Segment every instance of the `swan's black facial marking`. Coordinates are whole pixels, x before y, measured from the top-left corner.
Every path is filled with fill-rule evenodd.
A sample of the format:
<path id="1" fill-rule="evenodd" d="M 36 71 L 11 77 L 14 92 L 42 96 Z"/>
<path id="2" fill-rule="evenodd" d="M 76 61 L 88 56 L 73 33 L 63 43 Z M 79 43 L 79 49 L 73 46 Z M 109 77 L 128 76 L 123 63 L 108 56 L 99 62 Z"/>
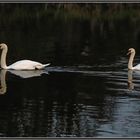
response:
<path id="1" fill-rule="evenodd" d="M 6 44 L 2 43 L 0 45 L 0 49 L 4 49 L 6 46 Z"/>
<path id="2" fill-rule="evenodd" d="M 128 50 L 127 56 L 128 55 L 132 54 L 131 53 L 131 50 Z"/>
<path id="3" fill-rule="evenodd" d="M 130 53 L 135 53 L 135 49 L 134 48 L 130 48 L 129 50 L 128 48 L 128 52 L 127 55 L 132 54 Z"/>
<path id="4" fill-rule="evenodd" d="M 2 49 L 2 45 L 0 45 L 0 49 Z"/>

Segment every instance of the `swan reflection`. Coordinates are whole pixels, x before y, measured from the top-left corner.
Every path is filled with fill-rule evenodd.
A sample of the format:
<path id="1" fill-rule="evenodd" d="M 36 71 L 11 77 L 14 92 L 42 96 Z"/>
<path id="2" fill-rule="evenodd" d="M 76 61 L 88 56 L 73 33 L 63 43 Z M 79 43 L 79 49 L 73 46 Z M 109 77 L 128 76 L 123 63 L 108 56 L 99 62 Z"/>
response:
<path id="1" fill-rule="evenodd" d="M 7 89 L 6 82 L 6 72 L 8 71 L 4 70 L 1 70 L 0 73 L 0 94 L 2 94 L 6 93 Z"/>
<path id="2" fill-rule="evenodd" d="M 128 70 L 128 86 L 129 90 L 133 90 L 134 89 L 133 76 L 132 77 L 133 73 L 133 70 Z"/>
<path id="3" fill-rule="evenodd" d="M 140 71 L 139 70 L 135 71 L 131 70 L 128 70 L 128 88 L 131 90 L 135 89 L 134 88 L 134 81 L 133 76 L 135 76 L 135 80 L 138 81 L 140 80 L 138 80 L 140 77 Z M 136 86 L 136 85 L 135 84 L 135 86 Z"/>
<path id="4" fill-rule="evenodd" d="M 6 93 L 7 89 L 6 80 L 6 73 L 9 72 L 12 74 L 13 74 L 22 78 L 28 78 L 40 76 L 43 74 L 48 74 L 48 72 L 44 70 L 29 71 L 24 71 L 10 70 L 1 69 L 0 72 L 0 94 L 2 94 Z"/>
<path id="5" fill-rule="evenodd" d="M 22 70 L 23 71 L 14 70 L 8 70 L 9 72 L 13 74 L 22 78 L 28 78 L 41 76 L 43 74 L 50 74 L 45 70 L 37 70 L 33 71 L 35 70 L 28 71 L 24 70 L 26 71 Z"/>

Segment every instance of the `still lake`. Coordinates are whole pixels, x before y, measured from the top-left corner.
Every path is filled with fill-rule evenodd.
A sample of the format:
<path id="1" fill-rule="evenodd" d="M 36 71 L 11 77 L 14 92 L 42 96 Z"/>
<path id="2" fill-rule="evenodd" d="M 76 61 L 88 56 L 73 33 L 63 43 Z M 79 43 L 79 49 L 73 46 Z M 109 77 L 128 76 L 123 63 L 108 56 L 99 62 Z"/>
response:
<path id="1" fill-rule="evenodd" d="M 139 35 L 139 28 L 137 24 L 134 25 L 131 19 L 122 18 L 111 22 L 105 20 L 84 19 L 67 19 L 61 16 L 56 18 L 57 15 L 50 14 L 46 17 L 43 17 L 26 21 L 19 19 L 12 21 L 8 25 L 4 22 L 0 23 L 0 41 L 6 43 L 9 47 L 7 59 L 7 63 L 9 64 L 22 59 L 29 59 L 44 63 L 51 63 L 51 65 L 40 71 L 10 71 L 0 70 L 0 137 L 140 137 L 140 72 L 136 72 L 128 71 L 127 66 L 128 60 L 127 51 L 130 47 L 134 47 L 137 51 L 134 64 L 140 62 Z M 5 13 L 4 16 L 5 16 L 11 13 Z"/>

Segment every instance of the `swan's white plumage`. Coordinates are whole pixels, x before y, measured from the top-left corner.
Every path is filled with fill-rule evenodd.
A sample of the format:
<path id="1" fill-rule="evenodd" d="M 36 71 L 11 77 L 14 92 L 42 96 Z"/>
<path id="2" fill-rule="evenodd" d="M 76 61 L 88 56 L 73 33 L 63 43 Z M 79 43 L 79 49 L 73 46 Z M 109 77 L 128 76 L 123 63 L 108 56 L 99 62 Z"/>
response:
<path id="1" fill-rule="evenodd" d="M 132 70 L 140 70 L 140 64 L 137 65 L 132 68 Z"/>
<path id="2" fill-rule="evenodd" d="M 7 69 L 22 70 L 32 70 L 39 69 L 43 69 L 47 66 L 51 64 L 50 63 L 46 64 L 41 64 L 41 63 L 30 60 L 21 60 L 16 62 L 11 65 L 7 66 L 6 63 L 6 57 L 8 49 L 7 45 L 3 43 L 1 44 L 0 45 L 1 50 L 2 48 L 1 61 L 1 66 L 3 69 Z"/>
<path id="3" fill-rule="evenodd" d="M 128 63 L 128 69 L 131 70 L 140 70 L 140 64 L 137 65 L 133 67 L 133 61 L 135 56 L 135 52 L 136 53 L 134 48 L 131 48 L 129 49 L 127 54 L 131 54 L 130 55 Z"/>
<path id="4" fill-rule="evenodd" d="M 9 66 L 8 65 L 8 69 L 24 70 L 31 70 L 38 69 L 42 69 L 46 66 L 50 64 L 44 64 L 44 65 L 38 62 L 33 61 L 29 60 L 21 60 L 19 61 L 18 61 Z"/>

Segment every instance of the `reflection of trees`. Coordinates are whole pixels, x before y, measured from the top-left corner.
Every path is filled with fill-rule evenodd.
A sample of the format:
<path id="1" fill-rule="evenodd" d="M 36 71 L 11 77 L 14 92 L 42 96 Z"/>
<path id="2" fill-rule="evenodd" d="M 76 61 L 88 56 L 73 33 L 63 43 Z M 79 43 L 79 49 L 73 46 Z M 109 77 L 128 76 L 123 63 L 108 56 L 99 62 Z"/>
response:
<path id="1" fill-rule="evenodd" d="M 56 137 L 65 136 L 97 136 L 96 130 L 103 123 L 108 122 L 112 118 L 113 104 L 113 99 L 108 100 L 104 92 L 104 80 L 96 77 L 90 78 L 88 82 L 86 78 L 80 78 L 80 75 L 74 75 L 69 73 L 61 74 L 51 74 L 45 78 L 34 78 L 23 80 L 25 79 L 13 79 L 12 84 L 8 83 L 8 88 L 10 92 L 7 93 L 3 101 L 0 97 L 0 127 L 1 131 L 7 136 L 46 136 L 50 137 L 52 136 Z M 98 80 L 100 80 L 100 86 L 97 85 Z M 7 118 L 4 114 L 8 114 Z M 14 83 L 18 84 L 15 87 Z"/>
<path id="2" fill-rule="evenodd" d="M 1 4 L 0 13 L 1 20 L 0 21 L 1 32 L 0 33 L 1 40 L 8 42 L 10 55 L 8 55 L 9 64 L 17 60 L 27 58 L 40 61 L 46 63 L 46 62 L 51 62 L 56 65 L 89 64 L 91 65 L 104 63 L 104 58 L 106 59 L 106 63 L 109 63 L 111 58 L 113 62 L 118 59 L 118 55 L 120 55 L 120 50 L 125 50 L 129 47 L 137 46 L 139 42 L 140 27 L 139 26 L 139 4 L 117 4 L 112 4 L 48 4 L 13 4 L 15 5 L 7 4 Z M 20 42 L 26 42 L 26 45 L 23 43 Z"/>
<path id="3" fill-rule="evenodd" d="M 1 30 L 0 34 L 1 40 L 8 42 L 10 53 L 8 60 L 10 63 L 21 58 L 27 58 L 37 60 L 43 62 L 50 61 L 56 65 L 88 64 L 93 65 L 97 63 L 101 65 L 114 62 L 120 56 L 121 50 L 128 48 L 128 46 L 137 46 L 136 41 L 139 40 L 139 33 L 140 29 L 139 24 L 139 4 L 13 4 L 6 4 L 2 3 L 0 10 L 0 24 Z M 96 129 L 100 127 L 101 124 L 111 120 L 114 106 L 114 98 L 106 95 L 105 83 L 104 79 L 96 77 L 88 78 L 80 78 L 80 76 L 67 75 L 51 74 L 49 81 L 46 79 L 35 78 L 27 80 L 8 80 L 8 91 L 6 96 L 0 98 L 0 128 L 1 132 L 10 136 L 63 136 L 67 135 L 80 136 L 92 136 L 97 134 Z"/>
<path id="4" fill-rule="evenodd" d="M 55 15 L 56 14 L 59 12 L 63 11 L 67 12 L 71 11 L 71 15 L 72 14 L 76 16 L 81 16 L 81 14 L 79 13 L 85 14 L 89 14 L 93 16 L 101 16 L 101 14 L 107 14 L 105 13 L 112 15 L 112 14 L 116 14 L 117 11 L 119 13 L 125 10 L 129 10 L 127 11 L 131 12 L 131 10 L 139 11 L 139 4 L 134 4 L 130 3 L 126 4 L 122 3 L 116 3 L 110 4 L 112 3 L 96 4 L 87 4 L 89 3 L 81 4 L 77 3 L 73 4 L 67 4 L 61 3 L 55 4 L 51 3 L 41 4 L 42 3 L 34 4 L 7 4 L 1 3 L 0 8 L 3 15 L 4 12 L 9 13 L 16 13 L 17 11 L 20 12 L 21 16 L 25 16 L 26 15 L 22 13 L 24 9 L 25 13 L 31 11 L 32 13 L 34 12 L 40 14 L 37 16 L 41 16 L 41 14 L 39 13 L 44 12 L 48 13 L 51 11 L 49 10 L 54 10 Z M 19 16 L 18 13 L 17 16 Z"/>

